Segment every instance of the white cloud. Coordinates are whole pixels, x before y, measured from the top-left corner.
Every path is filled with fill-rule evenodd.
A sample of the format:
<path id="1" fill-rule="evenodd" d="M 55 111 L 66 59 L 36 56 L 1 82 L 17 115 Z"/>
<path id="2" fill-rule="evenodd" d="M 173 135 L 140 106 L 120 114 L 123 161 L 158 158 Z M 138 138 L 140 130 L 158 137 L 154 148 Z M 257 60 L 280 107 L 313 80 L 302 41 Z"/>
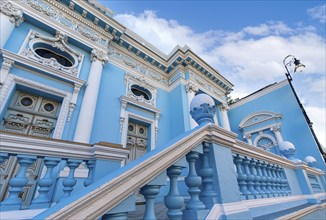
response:
<path id="1" fill-rule="evenodd" d="M 316 99 L 316 95 L 320 98 L 325 97 L 325 71 L 326 49 L 325 38 L 317 34 L 313 26 L 304 26 L 301 24 L 295 27 L 290 27 L 279 21 L 270 21 L 264 24 L 245 27 L 237 32 L 228 32 L 221 30 L 211 30 L 201 33 L 197 33 L 187 26 L 181 24 L 174 20 L 168 20 L 157 17 L 156 13 L 152 11 L 146 11 L 140 15 L 128 14 L 119 14 L 114 17 L 120 22 L 167 54 L 178 44 L 182 46 L 186 44 L 196 53 L 228 79 L 236 86 L 232 98 L 237 98 L 237 95 L 245 95 L 253 92 L 269 84 L 285 79 L 285 69 L 282 62 L 285 56 L 292 54 L 302 61 L 306 66 L 305 71 L 303 76 L 293 76 L 294 81 L 300 81 L 299 85 L 296 89 L 302 101 L 308 104 L 307 108 L 314 118 L 317 114 L 322 118 L 314 120 L 316 132 L 321 139 L 325 141 L 325 126 L 321 126 L 325 121 L 325 117 L 322 113 L 325 109 L 325 102 Z M 311 13 L 321 18 L 320 14 L 317 9 L 310 9 Z"/>
<path id="2" fill-rule="evenodd" d="M 308 14 L 314 19 L 316 19 L 320 21 L 318 22 L 325 23 L 326 21 L 326 4 L 323 5 L 319 6 L 318 6 L 308 9 Z"/>

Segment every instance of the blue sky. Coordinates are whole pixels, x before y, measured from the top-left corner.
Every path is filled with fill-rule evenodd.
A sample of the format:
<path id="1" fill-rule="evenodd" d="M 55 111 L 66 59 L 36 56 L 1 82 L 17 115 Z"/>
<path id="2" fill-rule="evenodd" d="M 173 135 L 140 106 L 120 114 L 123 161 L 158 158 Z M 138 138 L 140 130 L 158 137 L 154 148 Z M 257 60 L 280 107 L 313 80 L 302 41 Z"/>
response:
<path id="1" fill-rule="evenodd" d="M 299 75 L 293 75 L 293 84 L 314 126 L 317 135 L 322 145 L 326 146 L 325 134 L 326 114 L 325 90 L 326 84 L 325 74 L 326 70 L 326 34 L 325 1 L 302 0 L 290 1 L 283 0 L 275 1 L 187 1 L 157 1 L 153 0 L 141 1 L 121 1 L 99 0 L 100 3 L 106 6 L 114 12 L 114 18 L 125 26 L 145 39 L 167 54 L 178 44 L 182 46 L 187 45 L 235 85 L 234 90 L 231 94 L 233 98 L 242 97 L 255 91 L 269 84 L 280 81 L 285 79 L 285 71 L 282 61 L 290 53 L 300 60 L 306 67 L 303 73 Z"/>

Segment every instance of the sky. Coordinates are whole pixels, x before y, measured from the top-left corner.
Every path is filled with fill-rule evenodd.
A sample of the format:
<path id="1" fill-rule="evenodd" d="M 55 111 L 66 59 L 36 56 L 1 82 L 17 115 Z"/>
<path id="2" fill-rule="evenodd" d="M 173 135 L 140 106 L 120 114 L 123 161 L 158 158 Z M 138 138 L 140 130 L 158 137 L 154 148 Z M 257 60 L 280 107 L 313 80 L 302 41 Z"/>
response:
<path id="1" fill-rule="evenodd" d="M 293 80 L 294 87 L 310 119 L 313 123 L 313 127 L 321 144 L 326 147 L 326 97 L 325 93 L 326 87 L 326 20 L 325 16 L 326 6 L 326 1 L 304 0 L 273 0 L 255 1 L 241 0 L 189 1 L 184 0 L 166 1 L 161 0 L 127 1 L 97 0 L 114 12 L 113 18 L 167 54 L 177 45 L 183 46 L 187 45 L 208 63 L 234 84 L 234 91 L 230 94 L 233 99 L 243 97 L 267 85 L 284 80 L 286 71 L 283 64 L 283 59 L 288 55 L 293 55 L 303 63 L 306 67 L 302 73 L 293 73 L 293 65 L 289 67 Z"/>

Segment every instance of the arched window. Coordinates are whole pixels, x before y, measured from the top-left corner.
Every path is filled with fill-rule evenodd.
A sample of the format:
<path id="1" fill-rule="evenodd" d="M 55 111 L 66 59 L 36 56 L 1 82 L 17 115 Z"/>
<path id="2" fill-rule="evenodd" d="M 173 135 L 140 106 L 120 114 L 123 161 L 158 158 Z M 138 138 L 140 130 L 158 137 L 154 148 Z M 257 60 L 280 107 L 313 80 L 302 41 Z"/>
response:
<path id="1" fill-rule="evenodd" d="M 139 97 L 144 96 L 142 97 L 146 100 L 150 100 L 152 99 L 152 95 L 150 91 L 147 89 L 136 84 L 132 85 L 130 89 L 131 89 L 131 91 L 135 96 Z"/>

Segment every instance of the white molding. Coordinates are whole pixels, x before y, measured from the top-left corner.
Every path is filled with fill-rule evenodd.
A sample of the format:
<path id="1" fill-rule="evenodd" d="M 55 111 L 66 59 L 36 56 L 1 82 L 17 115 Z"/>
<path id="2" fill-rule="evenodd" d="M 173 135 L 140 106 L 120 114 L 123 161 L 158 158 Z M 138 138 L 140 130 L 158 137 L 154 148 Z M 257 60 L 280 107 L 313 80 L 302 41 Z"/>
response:
<path id="1" fill-rule="evenodd" d="M 239 124 L 239 128 L 242 129 L 264 122 L 270 120 L 277 119 L 281 119 L 282 117 L 283 116 L 279 113 L 275 113 L 270 111 L 264 110 L 266 111 L 261 111 L 252 113 L 244 118 Z M 271 127 L 276 125 L 277 124 L 275 121 Z"/>
<path id="2" fill-rule="evenodd" d="M 243 98 L 236 102 L 230 105 L 230 109 L 232 109 L 236 108 L 240 106 L 256 99 L 274 91 L 278 89 L 287 85 L 288 85 L 288 81 L 286 80 L 282 80 L 284 81 L 279 82 L 264 89 L 249 96 L 245 98 Z"/>
<path id="3" fill-rule="evenodd" d="M 271 140 L 273 145 L 268 147 L 264 150 L 268 150 L 268 149 L 273 147 L 277 145 L 277 142 L 275 138 L 271 135 L 263 133 L 262 133 L 258 135 L 255 139 L 253 143 L 254 146 L 257 147 L 262 148 L 259 146 L 257 146 L 258 141 L 263 138 L 266 138 Z"/>
<path id="4" fill-rule="evenodd" d="M 4 57 L 14 61 L 16 66 L 22 65 L 27 66 L 32 69 L 33 68 L 38 70 L 49 74 L 56 77 L 60 77 L 61 79 L 72 83 L 81 85 L 81 86 L 85 84 L 85 81 L 74 76 L 68 74 L 56 69 L 52 68 L 49 66 L 45 66 L 42 64 L 38 62 L 28 59 L 23 56 L 15 54 L 9 51 L 3 49 L 1 50 L 3 57 Z"/>
<path id="5" fill-rule="evenodd" d="M 129 153 L 129 149 L 124 149 L 121 147 L 112 147 L 100 144 L 100 143 L 92 145 L 75 142 L 58 140 L 57 139 L 47 138 L 34 137 L 29 135 L 23 135 L 12 133 L 0 132 L 0 142 L 1 152 L 5 152 L 13 154 L 21 154 L 38 156 L 42 157 L 46 156 L 47 157 L 66 158 L 73 159 L 89 160 L 94 158 L 110 160 L 124 161 Z"/>

